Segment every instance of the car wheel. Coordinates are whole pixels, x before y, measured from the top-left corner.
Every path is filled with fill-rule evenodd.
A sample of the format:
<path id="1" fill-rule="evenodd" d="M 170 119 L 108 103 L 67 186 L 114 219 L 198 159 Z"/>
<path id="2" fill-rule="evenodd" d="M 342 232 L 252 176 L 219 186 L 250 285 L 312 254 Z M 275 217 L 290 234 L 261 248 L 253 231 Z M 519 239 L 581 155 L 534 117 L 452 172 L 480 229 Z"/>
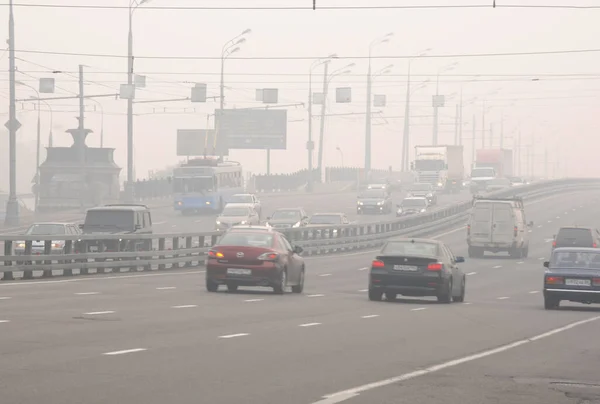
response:
<path id="1" fill-rule="evenodd" d="M 397 293 L 390 292 L 386 292 L 385 294 L 387 302 L 388 301 L 396 301 L 397 299 Z"/>
<path id="2" fill-rule="evenodd" d="M 465 299 L 466 289 L 466 277 L 463 277 L 461 288 L 461 292 L 459 296 L 453 296 L 453 301 L 459 303 L 463 303 Z"/>
<path id="3" fill-rule="evenodd" d="M 451 303 L 452 301 L 452 293 L 453 283 L 451 278 L 450 280 L 447 289 L 441 294 L 437 296 L 437 299 L 439 303 Z"/>
<path id="4" fill-rule="evenodd" d="M 208 292 L 217 292 L 218 290 L 219 285 L 211 280 L 207 278 L 206 281 L 206 288 Z"/>
<path id="5" fill-rule="evenodd" d="M 544 297 L 544 308 L 547 310 L 554 310 L 559 308 L 560 304 L 560 300 L 556 298 L 552 297 Z"/>
<path id="6" fill-rule="evenodd" d="M 273 287 L 275 295 L 276 294 L 283 294 L 285 293 L 285 289 L 287 285 L 287 277 L 286 270 L 282 270 L 281 276 L 279 284 Z"/>
<path id="7" fill-rule="evenodd" d="M 300 276 L 299 284 L 297 285 L 292 286 L 292 292 L 295 293 L 302 293 L 303 291 L 304 286 L 305 272 L 304 268 L 302 268 Z"/>
<path id="8" fill-rule="evenodd" d="M 522 258 L 527 258 L 528 256 L 528 246 L 524 248 L 523 251 Z"/>
<path id="9" fill-rule="evenodd" d="M 232 284 L 227 284 L 227 286 L 228 292 L 233 293 L 237 291 L 238 289 L 238 285 Z"/>
<path id="10" fill-rule="evenodd" d="M 369 289 L 368 296 L 369 294 L 369 300 L 374 301 L 381 301 L 383 296 L 383 292 L 377 290 Z"/>

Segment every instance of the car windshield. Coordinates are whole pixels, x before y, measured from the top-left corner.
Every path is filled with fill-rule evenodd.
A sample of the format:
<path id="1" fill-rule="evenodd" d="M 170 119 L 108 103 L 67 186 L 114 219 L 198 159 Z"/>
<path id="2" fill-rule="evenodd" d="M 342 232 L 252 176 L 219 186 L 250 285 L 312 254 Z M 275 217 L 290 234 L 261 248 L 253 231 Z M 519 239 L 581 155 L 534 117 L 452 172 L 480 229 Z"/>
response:
<path id="1" fill-rule="evenodd" d="M 313 215 L 310 220 L 309 224 L 341 224 L 342 222 L 341 216 L 337 215 Z"/>
<path id="2" fill-rule="evenodd" d="M 243 207 L 225 207 L 222 212 L 222 216 L 248 216 L 249 212 L 249 210 Z"/>
<path id="3" fill-rule="evenodd" d="M 360 194 L 359 198 L 366 198 L 364 199 L 370 198 L 374 198 L 381 199 L 385 198 L 385 192 L 379 189 L 372 189 L 365 191 Z"/>
<path id="4" fill-rule="evenodd" d="M 487 177 L 494 177 L 495 175 L 495 170 L 492 168 L 476 168 L 472 170 L 471 176 L 472 178 Z"/>
<path id="5" fill-rule="evenodd" d="M 269 248 L 273 246 L 274 236 L 271 234 L 255 232 L 231 232 L 224 235 L 218 243 L 217 245 L 224 246 L 239 246 L 258 247 Z"/>
<path id="6" fill-rule="evenodd" d="M 511 177 L 510 180 L 512 183 L 522 183 L 525 181 L 522 178 L 518 177 Z"/>
<path id="7" fill-rule="evenodd" d="M 252 196 L 250 195 L 233 195 L 230 200 L 229 203 L 246 203 L 250 204 L 254 202 Z"/>
<path id="8" fill-rule="evenodd" d="M 27 230 L 26 235 L 62 235 L 66 234 L 65 226 L 58 224 L 34 224 Z"/>
<path id="9" fill-rule="evenodd" d="M 426 207 L 426 200 L 424 199 L 404 199 L 401 203 L 402 208 L 403 207 Z"/>
<path id="10" fill-rule="evenodd" d="M 273 213 L 273 214 L 271 218 L 275 220 L 299 220 L 301 219 L 301 215 L 300 211 L 296 210 L 278 210 Z"/>
<path id="11" fill-rule="evenodd" d="M 434 257 L 438 256 L 438 244 L 428 242 L 412 241 L 388 241 L 381 250 L 381 254 L 388 255 L 418 256 Z"/>
<path id="12" fill-rule="evenodd" d="M 600 269 L 600 253 L 594 252 L 581 252 L 566 251 L 562 252 L 555 252 L 552 257 L 550 267 L 554 268 L 575 269 Z"/>
<path id="13" fill-rule="evenodd" d="M 432 188 L 433 187 L 429 184 L 415 184 L 410 187 L 411 192 L 412 191 L 430 191 Z"/>
<path id="14" fill-rule="evenodd" d="M 134 224 L 134 212 L 125 210 L 93 210 L 86 213 L 85 226 L 115 227 L 118 228 L 132 228 Z"/>

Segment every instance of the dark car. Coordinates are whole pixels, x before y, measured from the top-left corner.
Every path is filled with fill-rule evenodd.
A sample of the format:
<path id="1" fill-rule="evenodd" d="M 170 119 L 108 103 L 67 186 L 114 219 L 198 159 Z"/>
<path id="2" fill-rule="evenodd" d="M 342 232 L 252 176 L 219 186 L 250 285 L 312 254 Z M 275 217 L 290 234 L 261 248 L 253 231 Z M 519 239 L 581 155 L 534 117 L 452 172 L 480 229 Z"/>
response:
<path id="1" fill-rule="evenodd" d="M 306 226 L 309 218 L 307 213 L 305 212 L 303 208 L 279 208 L 269 217 L 267 217 L 267 225 L 277 229 L 294 228 Z"/>
<path id="2" fill-rule="evenodd" d="M 597 229 L 585 227 L 562 227 L 554 237 L 554 240 L 552 244 L 552 249 L 564 247 L 574 247 L 597 248 L 599 244 L 600 234 Z"/>
<path id="3" fill-rule="evenodd" d="M 463 302 L 465 298 L 466 284 L 466 276 L 456 264 L 464 261 L 464 257 L 455 257 L 449 248 L 443 243 L 437 240 L 425 239 L 397 238 L 389 238 L 385 244 L 372 262 L 369 275 L 369 299 L 373 301 L 380 301 L 384 293 L 387 300 L 395 300 L 398 294 L 413 297 L 436 296 L 440 303 Z"/>
<path id="4" fill-rule="evenodd" d="M 587 304 L 600 303 L 600 250 L 593 248 L 570 248 L 563 247 L 553 250 L 550 261 L 544 262 L 545 271 L 543 289 L 545 310 L 558 309 L 562 300 Z"/>
<path id="5" fill-rule="evenodd" d="M 397 211 L 396 216 L 404 216 L 421 213 L 425 213 L 429 206 L 427 199 L 423 197 L 411 197 L 407 198 L 404 198 L 401 203 L 397 207 Z"/>
<path id="6" fill-rule="evenodd" d="M 293 247 L 281 233 L 273 230 L 256 231 L 246 231 L 238 229 L 226 233 L 209 251 L 206 263 L 206 289 L 210 292 L 217 292 L 220 285 L 226 285 L 230 292 L 234 292 L 241 286 L 255 286 L 270 287 L 278 294 L 283 294 L 289 285 L 293 293 L 299 293 L 303 291 L 305 272 L 305 264 L 303 258 L 299 255 L 303 250 L 300 246 Z"/>
<path id="7" fill-rule="evenodd" d="M 378 214 L 387 214 L 392 212 L 392 200 L 388 192 L 383 189 L 369 189 L 362 192 L 358 195 L 357 206 L 357 214 L 373 213 Z"/>

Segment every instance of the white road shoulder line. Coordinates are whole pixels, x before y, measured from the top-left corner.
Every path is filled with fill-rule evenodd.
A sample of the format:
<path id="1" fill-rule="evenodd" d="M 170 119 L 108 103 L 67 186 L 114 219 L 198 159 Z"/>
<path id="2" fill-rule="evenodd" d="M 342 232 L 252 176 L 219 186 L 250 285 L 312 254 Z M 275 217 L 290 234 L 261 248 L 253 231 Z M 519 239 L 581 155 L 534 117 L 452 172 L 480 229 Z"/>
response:
<path id="1" fill-rule="evenodd" d="M 96 312 L 88 312 L 83 314 L 86 315 L 98 315 L 109 314 L 113 314 L 116 312 L 114 311 L 98 311 Z"/>
<path id="2" fill-rule="evenodd" d="M 194 308 L 199 306 L 196 305 L 180 305 L 176 306 L 172 306 L 172 308 L 176 309 L 189 308 Z"/>
<path id="3" fill-rule="evenodd" d="M 342 402 L 358 395 L 364 392 L 405 381 L 442 370 L 507 351 L 523 345 L 531 343 L 539 340 L 600 319 L 600 315 L 591 318 L 573 323 L 567 325 L 533 337 L 524 339 L 482 352 L 460 358 L 446 362 L 423 369 L 407 373 L 394 377 L 356 387 L 324 396 L 323 399 L 312 404 L 332 404 Z"/>
<path id="4" fill-rule="evenodd" d="M 110 356 L 126 354 L 131 353 L 146 351 L 148 349 L 142 348 L 134 348 L 136 349 L 132 349 L 117 351 L 109 352 L 102 354 L 105 355 Z"/>
<path id="5" fill-rule="evenodd" d="M 309 327 L 321 325 L 321 323 L 307 323 L 303 324 L 300 324 L 299 327 Z"/>
<path id="6" fill-rule="evenodd" d="M 372 314 L 374 315 L 369 315 L 361 316 L 361 318 L 366 319 L 378 317 L 380 316 L 376 314 Z"/>
<path id="7" fill-rule="evenodd" d="M 233 338 L 247 336 L 251 334 L 245 333 L 237 333 L 239 334 L 234 334 L 219 336 L 220 339 L 228 339 Z"/>

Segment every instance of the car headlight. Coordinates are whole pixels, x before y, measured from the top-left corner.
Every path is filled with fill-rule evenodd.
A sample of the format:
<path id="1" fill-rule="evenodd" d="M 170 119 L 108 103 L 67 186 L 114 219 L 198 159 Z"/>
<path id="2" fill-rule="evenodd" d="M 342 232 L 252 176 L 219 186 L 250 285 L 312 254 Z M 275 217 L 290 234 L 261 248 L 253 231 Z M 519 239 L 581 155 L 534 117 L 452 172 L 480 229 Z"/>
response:
<path id="1" fill-rule="evenodd" d="M 291 227 L 295 228 L 300 227 L 301 222 L 298 222 Z"/>
<path id="2" fill-rule="evenodd" d="M 361 201 L 357 201 L 358 206 L 359 205 L 363 205 L 363 202 Z"/>
<path id="3" fill-rule="evenodd" d="M 442 182 L 438 182 L 438 186 L 441 187 L 443 185 Z"/>
<path id="4" fill-rule="evenodd" d="M 420 212 L 422 213 L 426 212 L 426 209 L 421 209 Z"/>
<path id="5" fill-rule="evenodd" d="M 434 196 L 430 193 L 429 193 L 425 196 L 430 197 Z"/>
<path id="6" fill-rule="evenodd" d="M 25 248 L 25 243 L 18 243 L 17 246 L 17 248 Z"/>
<path id="7" fill-rule="evenodd" d="M 58 243 L 52 243 L 52 248 L 58 249 L 63 247 L 62 244 Z"/>
<path id="8" fill-rule="evenodd" d="M 384 204 L 384 202 L 380 202 L 382 201 L 376 203 L 378 204 L 376 205 L 380 206 Z"/>
<path id="9" fill-rule="evenodd" d="M 218 226 L 219 224 L 220 226 L 221 222 L 217 220 L 216 223 Z"/>
<path id="10" fill-rule="evenodd" d="M 241 221 L 240 224 L 244 225 L 247 224 L 247 221 L 243 220 L 245 221 Z"/>

